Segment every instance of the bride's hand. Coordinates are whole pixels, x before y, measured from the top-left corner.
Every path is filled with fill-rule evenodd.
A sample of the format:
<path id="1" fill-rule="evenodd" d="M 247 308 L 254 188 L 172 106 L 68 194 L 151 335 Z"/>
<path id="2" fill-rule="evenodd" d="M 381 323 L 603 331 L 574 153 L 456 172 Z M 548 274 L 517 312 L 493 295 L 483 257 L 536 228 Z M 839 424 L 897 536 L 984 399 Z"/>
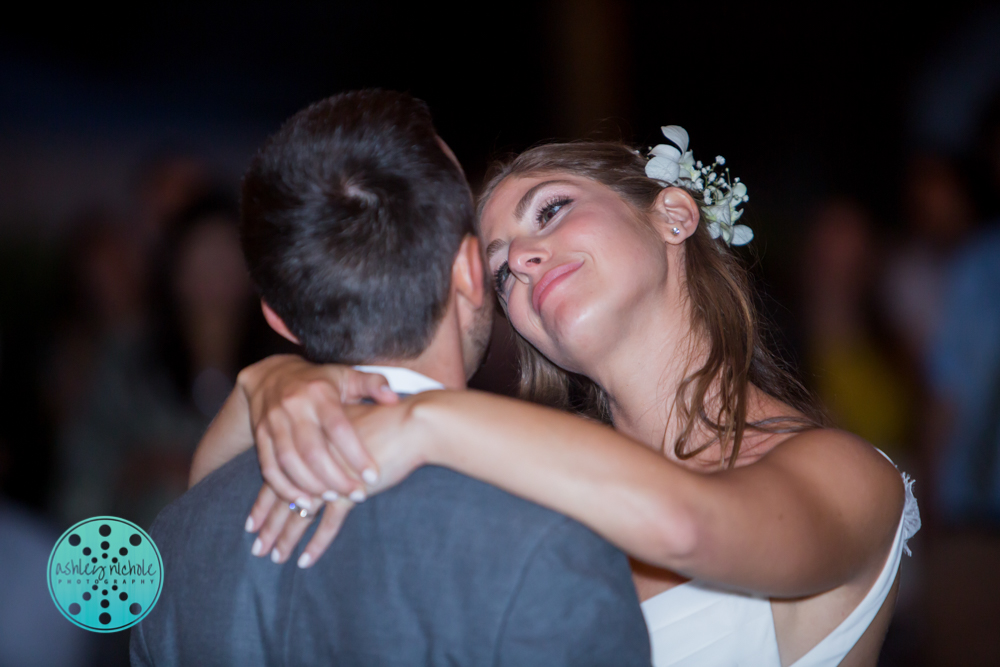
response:
<path id="1" fill-rule="evenodd" d="M 396 484 L 425 462 L 420 445 L 420 436 L 407 421 L 412 406 L 418 399 L 414 397 L 401 404 L 391 407 L 359 406 L 345 406 L 345 413 L 354 425 L 364 444 L 381 466 L 381 474 L 378 482 L 370 487 L 373 492 L 382 491 Z M 251 512 L 246 528 L 251 532 L 260 527 L 251 552 L 258 556 L 269 554 L 274 562 L 284 563 L 309 526 L 322 502 L 320 498 L 310 498 L 313 509 L 303 518 L 265 482 Z M 355 503 L 343 497 L 326 502 L 318 528 L 298 559 L 299 567 L 307 567 L 316 562 L 336 536 L 347 514 Z"/>
<path id="2" fill-rule="evenodd" d="M 345 366 L 312 364 L 295 355 L 276 355 L 243 370 L 237 381 L 245 393 L 262 473 L 269 486 L 281 499 L 298 502 L 303 507 L 318 509 L 317 497 L 332 501 L 343 495 L 359 500 L 366 496 L 365 484 L 375 484 L 379 478 L 379 467 L 362 445 L 344 411 L 345 406 L 368 398 L 380 404 L 395 404 L 399 400 L 382 375 L 364 373 Z"/>

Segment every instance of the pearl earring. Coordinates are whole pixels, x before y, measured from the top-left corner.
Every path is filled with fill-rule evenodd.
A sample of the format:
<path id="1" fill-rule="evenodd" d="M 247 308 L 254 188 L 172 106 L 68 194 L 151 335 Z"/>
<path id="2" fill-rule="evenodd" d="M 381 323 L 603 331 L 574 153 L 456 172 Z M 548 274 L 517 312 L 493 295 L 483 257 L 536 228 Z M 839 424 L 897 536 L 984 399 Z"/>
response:
<path id="1" fill-rule="evenodd" d="M 675 236 L 680 234 L 680 229 L 676 227 L 673 227 L 671 231 Z"/>

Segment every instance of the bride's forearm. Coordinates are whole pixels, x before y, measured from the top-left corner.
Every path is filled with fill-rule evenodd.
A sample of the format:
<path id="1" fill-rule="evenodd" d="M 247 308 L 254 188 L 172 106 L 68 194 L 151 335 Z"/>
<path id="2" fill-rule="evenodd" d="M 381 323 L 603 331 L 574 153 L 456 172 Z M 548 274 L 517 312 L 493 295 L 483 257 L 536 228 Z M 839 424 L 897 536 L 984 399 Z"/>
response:
<path id="1" fill-rule="evenodd" d="M 531 404 L 472 391 L 458 392 L 434 392 L 415 402 L 411 418 L 422 442 L 426 462 L 444 466 L 481 480 L 576 519 L 635 557 L 665 567 L 679 567 L 692 547 L 694 508 L 685 500 L 697 497 L 701 477 L 680 468 L 646 447 L 602 425 Z"/>

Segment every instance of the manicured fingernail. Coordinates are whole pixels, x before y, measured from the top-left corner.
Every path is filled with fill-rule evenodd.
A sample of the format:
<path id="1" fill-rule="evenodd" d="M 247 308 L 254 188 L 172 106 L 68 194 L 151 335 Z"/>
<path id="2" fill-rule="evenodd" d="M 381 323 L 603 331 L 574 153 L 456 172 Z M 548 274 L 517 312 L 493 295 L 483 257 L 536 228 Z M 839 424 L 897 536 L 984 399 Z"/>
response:
<path id="1" fill-rule="evenodd" d="M 327 491 L 322 494 L 322 498 L 326 501 L 331 502 L 338 500 L 339 496 L 338 492 L 332 491 Z"/>
<path id="2" fill-rule="evenodd" d="M 263 548 L 263 545 L 261 539 L 257 538 L 254 542 L 252 546 L 251 553 L 255 556 L 260 556 Z"/>
<path id="3" fill-rule="evenodd" d="M 373 468 L 366 468 L 362 473 L 362 477 L 365 482 L 369 484 L 375 484 L 378 480 L 379 476 L 377 471 Z"/>
<path id="4" fill-rule="evenodd" d="M 309 565 L 311 561 L 311 557 L 309 553 L 306 552 L 302 553 L 297 562 L 298 568 L 305 568 Z"/>
<path id="5" fill-rule="evenodd" d="M 308 498 L 302 497 L 294 501 L 297 506 L 303 508 L 307 510 L 312 510 L 312 503 Z"/>
<path id="6" fill-rule="evenodd" d="M 277 563 L 280 561 L 280 555 L 279 551 L 275 548 L 271 551 L 270 557 L 272 561 L 272 562 Z"/>
<path id="7" fill-rule="evenodd" d="M 245 532 L 253 532 L 255 524 L 252 517 L 248 517 L 245 523 Z"/>
<path id="8" fill-rule="evenodd" d="M 359 503 L 364 502 L 367 496 L 364 491 L 360 489 L 356 489 L 350 493 L 349 497 L 352 502 Z"/>

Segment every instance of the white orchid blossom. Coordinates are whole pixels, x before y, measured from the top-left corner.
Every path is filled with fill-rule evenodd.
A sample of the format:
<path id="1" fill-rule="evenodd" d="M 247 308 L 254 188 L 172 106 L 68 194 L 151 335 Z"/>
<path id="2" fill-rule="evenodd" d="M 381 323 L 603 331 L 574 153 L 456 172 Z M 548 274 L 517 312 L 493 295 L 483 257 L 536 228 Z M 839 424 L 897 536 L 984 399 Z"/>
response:
<path id="1" fill-rule="evenodd" d="M 650 152 L 653 156 L 646 165 L 645 170 L 647 177 L 669 184 L 675 183 L 680 175 L 679 162 L 682 154 L 676 147 L 663 144 L 654 147 Z"/>
<path id="2" fill-rule="evenodd" d="M 644 168 L 647 177 L 667 185 L 675 185 L 691 189 L 701 193 L 703 201 L 702 212 L 707 224 L 707 230 L 713 239 L 722 238 L 727 245 L 745 245 L 753 239 L 753 232 L 748 226 L 736 224 L 743 212 L 738 208 L 749 200 L 746 186 L 737 178 L 730 182 L 728 169 L 722 169 L 726 161 L 723 156 L 716 156 L 714 164 L 706 165 L 694 160 L 692 152 L 688 150 L 689 135 L 681 126 L 671 125 L 660 129 L 670 144 L 660 144 L 652 148 L 649 153 L 651 157 Z"/>
<path id="3" fill-rule="evenodd" d="M 661 131 L 665 137 L 679 148 L 680 153 L 687 153 L 689 144 L 689 135 L 683 127 L 675 125 L 661 127 Z"/>

